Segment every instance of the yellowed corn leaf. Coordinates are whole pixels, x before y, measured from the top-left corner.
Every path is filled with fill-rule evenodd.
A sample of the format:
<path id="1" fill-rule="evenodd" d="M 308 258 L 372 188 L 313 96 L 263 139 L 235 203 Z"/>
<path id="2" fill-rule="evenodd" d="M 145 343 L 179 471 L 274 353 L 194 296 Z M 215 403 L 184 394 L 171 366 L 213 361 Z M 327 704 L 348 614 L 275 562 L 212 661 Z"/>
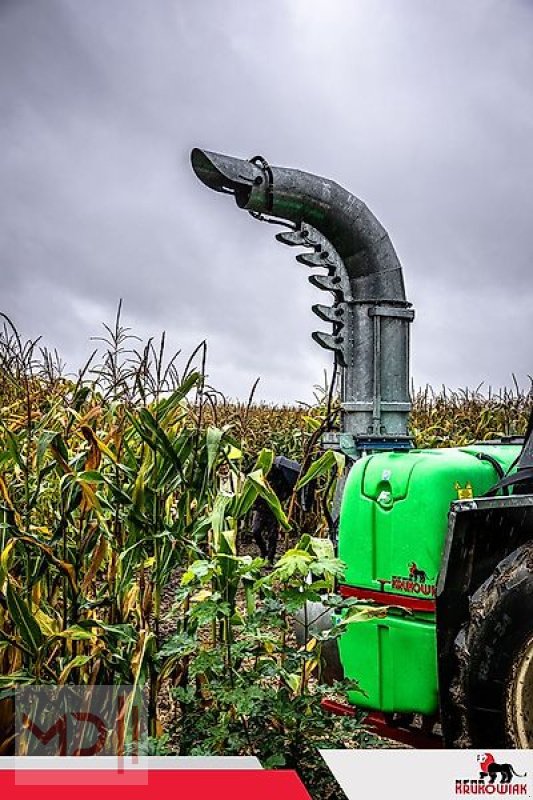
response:
<path id="1" fill-rule="evenodd" d="M 41 581 L 38 581 L 33 585 L 32 590 L 32 603 L 35 609 L 40 609 L 42 594 Z"/>
<path id="2" fill-rule="evenodd" d="M 28 529 L 33 533 L 37 533 L 44 536 L 48 537 L 52 537 L 52 533 L 48 527 L 31 525 Z"/>
<path id="3" fill-rule="evenodd" d="M 80 427 L 87 426 L 88 423 L 101 416 L 102 412 L 102 408 L 100 405 L 96 405 L 87 412 L 83 417 L 76 415 L 79 419 Z"/>
<path id="4" fill-rule="evenodd" d="M 20 527 L 22 523 L 21 518 L 11 500 L 7 486 L 2 475 L 0 475 L 0 493 L 9 509 L 14 513 L 16 524 Z"/>
<path id="5" fill-rule="evenodd" d="M 86 469 L 96 469 L 100 462 L 100 453 L 105 454 L 112 462 L 116 464 L 117 460 L 116 456 L 110 448 L 100 439 L 96 435 L 90 427 L 84 425 L 81 429 L 84 436 L 91 446 L 90 454 L 93 454 L 93 457 L 97 466 L 93 467 L 86 466 Z M 98 451 L 98 456 L 96 456 L 96 451 Z"/>
<path id="6" fill-rule="evenodd" d="M 123 601 L 122 606 L 122 613 L 125 620 L 133 609 L 134 610 L 137 604 L 139 596 L 139 588 L 137 584 L 133 584 L 130 588 L 126 594 Z"/>
<path id="7" fill-rule="evenodd" d="M 97 443 L 95 435 L 92 429 L 86 425 L 81 425 L 81 432 L 89 445 L 89 449 L 85 464 L 85 470 L 90 471 L 98 470 L 101 459 L 101 453 Z"/>
<path id="8" fill-rule="evenodd" d="M 67 576 L 72 587 L 77 595 L 78 592 L 75 569 L 73 565 L 58 558 L 50 547 L 42 543 L 30 536 L 24 535 L 15 537 L 17 541 L 23 541 L 45 553 L 50 561 L 64 574 Z"/>
<path id="9" fill-rule="evenodd" d="M 13 550 L 16 543 L 16 539 L 11 539 L 5 547 L 0 556 L 0 588 L 1 588 L 9 572 Z"/>
<path id="10" fill-rule="evenodd" d="M 83 497 L 81 505 L 81 511 L 83 512 L 91 509 L 97 512 L 100 512 L 101 508 L 99 501 L 93 486 L 80 480 L 79 485 L 81 489 Z"/>
<path id="11" fill-rule="evenodd" d="M 7 486 L 2 475 L 0 475 L 0 492 L 6 504 L 10 510 L 15 511 L 15 508 L 13 504 L 8 491 Z"/>
<path id="12" fill-rule="evenodd" d="M 93 582 L 106 556 L 108 548 L 106 539 L 102 532 L 97 546 L 91 558 L 90 566 L 87 571 L 81 586 L 81 591 L 85 594 Z"/>
<path id="13" fill-rule="evenodd" d="M 152 591 L 149 583 L 144 592 L 142 600 L 142 609 L 144 618 L 147 619 L 151 614 L 153 606 L 153 602 Z"/>
<path id="14" fill-rule="evenodd" d="M 310 677 L 311 677 L 313 673 L 318 667 L 320 663 L 320 658 L 316 657 L 318 658 L 313 658 L 306 662 L 304 666 L 304 672 L 305 680 L 308 681 Z"/>
<path id="15" fill-rule="evenodd" d="M 41 629 L 46 636 L 53 636 L 59 632 L 59 624 L 57 620 L 47 614 L 35 604 L 32 610 L 33 614 Z"/>

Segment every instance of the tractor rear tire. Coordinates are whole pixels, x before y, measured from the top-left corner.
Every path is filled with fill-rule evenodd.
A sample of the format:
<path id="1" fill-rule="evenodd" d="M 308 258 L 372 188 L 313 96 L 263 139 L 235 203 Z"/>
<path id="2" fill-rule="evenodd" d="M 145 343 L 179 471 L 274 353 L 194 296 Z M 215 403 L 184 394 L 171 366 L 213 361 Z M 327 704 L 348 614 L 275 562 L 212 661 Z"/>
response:
<path id="1" fill-rule="evenodd" d="M 471 597 L 469 619 L 460 631 L 455 641 L 455 650 L 458 664 L 456 676 L 450 689 L 461 715 L 461 731 L 455 742 L 455 747 L 492 748 L 533 748 L 533 541 L 516 550 L 500 562 L 491 576 Z"/>

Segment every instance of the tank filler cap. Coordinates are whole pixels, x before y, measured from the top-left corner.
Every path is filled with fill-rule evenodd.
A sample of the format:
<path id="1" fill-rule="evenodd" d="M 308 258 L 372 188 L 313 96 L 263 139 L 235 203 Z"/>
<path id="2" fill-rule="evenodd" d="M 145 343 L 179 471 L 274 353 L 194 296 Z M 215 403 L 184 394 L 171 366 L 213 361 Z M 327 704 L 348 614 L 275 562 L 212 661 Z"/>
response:
<path id="1" fill-rule="evenodd" d="M 393 507 L 394 501 L 392 492 L 389 487 L 389 489 L 383 488 L 380 492 L 377 498 L 377 502 L 383 509 L 387 510 Z"/>

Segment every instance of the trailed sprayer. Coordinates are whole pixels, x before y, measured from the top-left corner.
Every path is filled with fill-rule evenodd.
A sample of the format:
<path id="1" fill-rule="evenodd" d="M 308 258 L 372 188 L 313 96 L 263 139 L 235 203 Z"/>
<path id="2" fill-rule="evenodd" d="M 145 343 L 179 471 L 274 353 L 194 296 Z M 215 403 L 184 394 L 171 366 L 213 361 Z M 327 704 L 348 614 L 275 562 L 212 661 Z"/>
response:
<path id="1" fill-rule="evenodd" d="M 348 626 L 330 660 L 338 661 L 345 677 L 355 679 L 362 690 L 350 693 L 350 703 L 368 711 L 368 721 L 377 731 L 414 745 L 459 747 L 533 747 L 533 414 L 524 439 L 505 438 L 452 448 L 415 449 L 409 433 L 409 332 L 415 313 L 406 296 L 401 265 L 386 230 L 360 199 L 330 180 L 293 169 L 272 166 L 260 156 L 248 161 L 194 148 L 191 158 L 195 174 L 210 189 L 232 195 L 239 207 L 258 219 L 285 223 L 276 240 L 299 250 L 297 260 L 314 270 L 308 280 L 332 297 L 332 303 L 312 306 L 318 317 L 330 325 L 330 330 L 312 334 L 318 344 L 332 351 L 341 376 L 341 429 L 324 436 L 323 446 L 341 450 L 347 457 L 339 519 L 338 554 L 347 566 L 341 594 L 386 606 L 388 615 Z M 349 713 L 350 709 L 331 703 L 330 708 Z"/>

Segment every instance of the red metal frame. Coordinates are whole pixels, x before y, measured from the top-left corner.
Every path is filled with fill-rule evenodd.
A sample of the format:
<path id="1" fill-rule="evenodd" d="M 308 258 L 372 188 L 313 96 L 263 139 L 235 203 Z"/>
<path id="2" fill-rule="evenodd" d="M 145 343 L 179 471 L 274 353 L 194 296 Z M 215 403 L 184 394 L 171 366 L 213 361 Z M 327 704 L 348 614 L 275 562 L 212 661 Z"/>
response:
<path id="1" fill-rule="evenodd" d="M 394 594 L 393 593 L 355 587 L 340 584 L 339 589 L 340 594 L 344 597 L 353 597 L 363 600 L 372 600 L 378 603 L 386 605 L 392 605 L 414 611 L 435 612 L 436 608 L 436 604 L 434 600 L 425 599 L 413 596 Z"/>
<path id="2" fill-rule="evenodd" d="M 425 749 L 437 749 L 445 747 L 441 736 L 423 728 L 419 728 L 409 725 L 388 720 L 386 716 L 379 712 L 369 712 L 363 718 L 363 724 L 373 733 L 381 737 L 387 738 L 414 748 Z M 334 714 L 346 716 L 355 716 L 357 712 L 357 707 L 329 699 L 323 699 L 321 705 L 324 710 Z M 432 725 L 434 720 L 428 720 Z"/>
<path id="3" fill-rule="evenodd" d="M 372 712 L 365 717 L 364 722 L 369 729 L 378 736 L 390 739 L 417 749 L 439 749 L 444 747 L 443 737 L 430 731 L 408 725 L 404 726 L 388 722 L 384 715 L 378 712 Z"/>

